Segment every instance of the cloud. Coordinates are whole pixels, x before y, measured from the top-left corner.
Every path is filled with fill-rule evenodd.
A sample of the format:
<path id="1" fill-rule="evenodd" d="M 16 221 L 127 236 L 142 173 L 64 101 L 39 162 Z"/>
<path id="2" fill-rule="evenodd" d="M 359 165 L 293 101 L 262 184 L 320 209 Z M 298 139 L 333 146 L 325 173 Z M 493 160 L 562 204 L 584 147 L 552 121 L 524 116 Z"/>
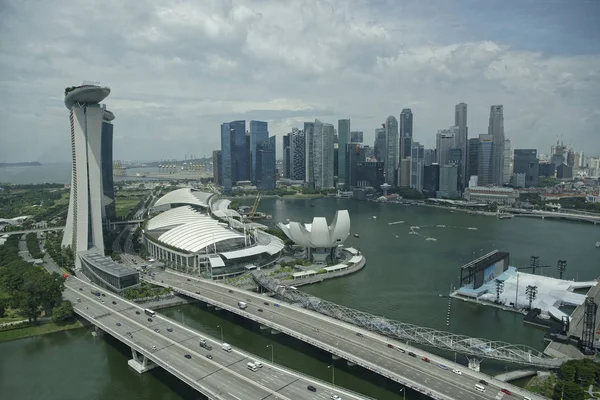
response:
<path id="1" fill-rule="evenodd" d="M 216 0 L 196 2 L 138 0 L 134 2 L 104 0 L 101 8 L 93 0 L 81 0 L 76 3 L 6 0 L 0 6 L 0 148 L 0 161 L 40 160 L 69 161 L 68 114 L 62 103 L 63 88 L 87 80 L 100 81 L 113 89 L 105 104 L 115 113 L 115 159 L 143 160 L 182 157 L 187 153 L 206 155 L 220 147 L 220 123 L 238 118 L 268 120 L 271 133 L 279 136 L 315 117 L 336 125 L 337 118 L 351 118 L 353 130 L 364 130 L 367 142 L 389 114 L 398 116 L 403 107 L 413 108 L 415 140 L 433 148 L 436 131 L 453 124 L 454 104 L 463 101 L 469 105 L 469 134 L 486 133 L 490 104 L 504 104 L 506 134 L 516 147 L 535 147 L 545 153 L 560 134 L 578 150 L 600 153 L 598 124 L 600 113 L 600 48 L 590 43 L 599 32 L 582 17 L 581 27 L 570 29 L 559 21 L 569 10 L 546 12 L 538 22 L 527 5 L 512 7 L 520 29 L 507 18 L 497 18 L 498 8 L 472 10 L 467 3 L 440 6 L 430 2 L 369 1 L 365 0 L 266 1 Z M 549 52 L 540 31 L 551 37 L 554 51 Z M 530 40 L 539 37 L 537 48 Z M 585 15 L 579 6 L 576 15 Z"/>

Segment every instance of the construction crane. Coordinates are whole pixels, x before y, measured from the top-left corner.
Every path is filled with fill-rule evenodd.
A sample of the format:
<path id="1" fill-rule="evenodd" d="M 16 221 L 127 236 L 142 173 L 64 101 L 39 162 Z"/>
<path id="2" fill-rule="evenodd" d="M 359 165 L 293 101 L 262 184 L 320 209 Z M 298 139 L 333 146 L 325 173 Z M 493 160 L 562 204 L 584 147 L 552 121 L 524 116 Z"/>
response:
<path id="1" fill-rule="evenodd" d="M 258 193 L 251 211 L 250 216 L 251 219 L 255 217 L 255 214 L 261 199 L 261 195 Z"/>

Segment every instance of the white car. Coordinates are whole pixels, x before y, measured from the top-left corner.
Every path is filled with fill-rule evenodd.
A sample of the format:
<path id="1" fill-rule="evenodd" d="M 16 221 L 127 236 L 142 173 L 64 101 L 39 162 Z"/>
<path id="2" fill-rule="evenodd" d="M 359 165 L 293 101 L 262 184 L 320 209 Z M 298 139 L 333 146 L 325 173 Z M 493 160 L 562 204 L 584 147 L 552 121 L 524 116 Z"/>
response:
<path id="1" fill-rule="evenodd" d="M 341 397 L 335 394 L 332 394 L 330 398 L 333 400 L 342 400 Z"/>
<path id="2" fill-rule="evenodd" d="M 462 375 L 462 372 L 456 369 L 451 370 L 456 374 L 458 375 Z"/>
<path id="3" fill-rule="evenodd" d="M 154 344 L 152 347 L 152 350 L 157 350 L 157 348 Z"/>

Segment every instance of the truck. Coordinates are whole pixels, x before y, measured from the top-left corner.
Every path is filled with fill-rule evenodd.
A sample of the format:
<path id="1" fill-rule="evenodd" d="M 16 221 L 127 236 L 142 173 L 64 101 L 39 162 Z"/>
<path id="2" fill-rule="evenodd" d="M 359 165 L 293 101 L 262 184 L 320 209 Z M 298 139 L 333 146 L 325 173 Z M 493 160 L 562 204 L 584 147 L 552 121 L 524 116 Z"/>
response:
<path id="1" fill-rule="evenodd" d="M 102 295 L 101 294 L 99 290 L 95 289 L 90 289 L 90 291 L 93 295 L 98 296 Z"/>
<path id="2" fill-rule="evenodd" d="M 245 309 L 247 306 L 248 305 L 244 302 L 240 301 L 239 303 L 238 301 L 238 305 L 240 309 Z"/>
<path id="3" fill-rule="evenodd" d="M 226 351 L 227 352 L 231 352 L 232 350 L 231 346 L 229 344 L 225 343 L 223 343 L 222 346 L 222 350 Z"/>

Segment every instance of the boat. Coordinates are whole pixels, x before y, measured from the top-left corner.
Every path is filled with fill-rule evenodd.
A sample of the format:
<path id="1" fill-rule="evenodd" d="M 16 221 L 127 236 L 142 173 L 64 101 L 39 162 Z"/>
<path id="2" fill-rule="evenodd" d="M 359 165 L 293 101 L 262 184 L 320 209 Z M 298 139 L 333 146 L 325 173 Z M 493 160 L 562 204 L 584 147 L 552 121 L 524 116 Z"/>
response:
<path id="1" fill-rule="evenodd" d="M 359 234 L 355 233 L 354 236 L 355 238 L 359 238 Z"/>
<path id="2" fill-rule="evenodd" d="M 600 241 L 596 242 L 596 243 L 595 247 L 598 248 L 600 248 Z"/>
<path id="3" fill-rule="evenodd" d="M 478 228 L 474 227 L 469 227 L 466 229 L 471 230 L 478 230 Z"/>
<path id="4" fill-rule="evenodd" d="M 405 222 L 403 221 L 396 221 L 394 222 L 389 222 L 388 225 L 391 225 L 402 224 Z"/>
<path id="5" fill-rule="evenodd" d="M 447 225 L 440 224 L 439 225 L 435 225 L 440 228 L 445 228 L 446 226 Z"/>
<path id="6" fill-rule="evenodd" d="M 513 215 L 512 214 L 508 214 L 504 213 L 505 214 L 499 214 L 497 215 L 498 219 L 504 220 L 505 219 L 512 219 L 513 217 Z"/>
<path id="7" fill-rule="evenodd" d="M 437 241 L 437 239 L 432 237 L 429 237 L 425 240 L 428 241 Z"/>
<path id="8" fill-rule="evenodd" d="M 377 216 L 374 216 L 371 218 L 376 219 L 377 219 Z"/>

